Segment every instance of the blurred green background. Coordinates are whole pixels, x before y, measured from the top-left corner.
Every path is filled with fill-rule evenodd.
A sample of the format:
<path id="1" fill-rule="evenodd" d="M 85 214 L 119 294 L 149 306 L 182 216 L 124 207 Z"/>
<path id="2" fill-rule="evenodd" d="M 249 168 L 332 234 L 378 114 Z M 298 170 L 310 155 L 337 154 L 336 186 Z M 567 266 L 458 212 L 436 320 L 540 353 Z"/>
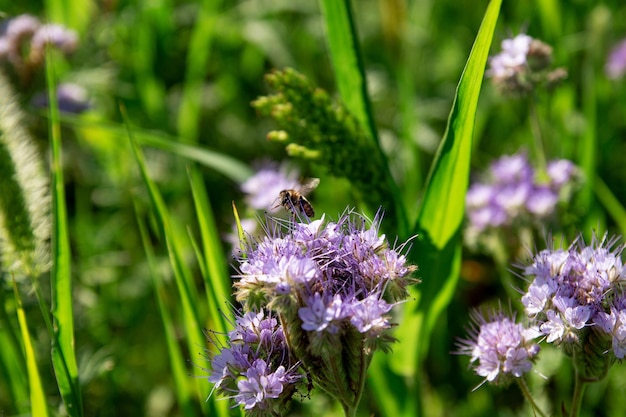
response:
<path id="1" fill-rule="evenodd" d="M 133 126 L 151 137 L 164 137 L 232 157 L 249 166 L 260 159 L 285 159 L 283 146 L 265 140 L 273 121 L 258 116 L 249 102 L 269 92 L 262 76 L 272 70 L 291 66 L 334 95 L 336 90 L 317 1 L 202 1 L 68 0 L 62 1 L 0 0 L 0 12 L 7 17 L 27 13 L 76 29 L 80 39 L 77 51 L 61 64 L 60 82 L 74 82 L 86 88 L 93 107 L 80 115 L 63 119 L 63 146 L 73 265 L 76 348 L 86 416 L 178 416 L 163 331 L 132 201 L 148 202 L 122 123 L 119 107 L 122 103 Z M 375 117 L 392 172 L 402 172 L 413 163 L 418 175 L 407 180 L 404 199 L 417 207 L 423 182 L 445 128 L 457 84 L 486 7 L 487 1 L 456 1 L 360 0 L 353 3 Z M 590 156 L 585 144 L 594 143 L 593 170 L 606 184 L 619 204 L 626 205 L 626 80 L 608 80 L 603 69 L 609 49 L 626 35 L 626 5 L 621 1 L 539 0 L 522 2 L 504 1 L 494 41 L 494 51 L 505 37 L 524 31 L 554 47 L 555 65 L 565 67 L 570 75 L 551 97 L 543 97 L 538 107 L 543 118 L 548 158 L 569 158 L 580 165 Z M 468 254 L 454 301 L 443 316 L 433 338 L 424 372 L 424 407 L 429 416 L 521 415 L 522 396 L 515 390 L 484 386 L 472 393 L 481 380 L 467 369 L 467 358 L 451 355 L 456 337 L 464 337 L 470 307 L 505 296 L 490 258 Z M 486 81 L 479 101 L 472 166 L 481 171 L 495 157 L 529 147 L 531 132 L 526 101 L 502 96 Z M 144 146 L 150 171 L 175 219 L 197 232 L 186 168 L 191 160 L 159 146 Z M 220 235 L 230 234 L 234 221 L 231 202 L 243 205 L 239 184 L 206 164 L 200 164 Z M 585 416 L 616 415 L 626 406 L 624 369 L 616 365 L 607 379 L 587 389 Z M 575 227 L 589 234 L 592 228 L 624 233 L 602 198 L 595 193 L 577 201 Z M 335 199 L 333 188 L 347 185 L 303 164 L 302 171 L 323 179 L 313 199 L 317 212 L 335 216 L 353 202 L 349 193 Z M 50 404 L 60 404 L 49 358 L 49 343 L 45 331 L 37 332 L 37 303 L 25 297 Z M 30 128 L 43 150 L 47 149 L 47 115 L 28 106 L 29 97 L 45 88 L 43 71 L 30 85 L 21 87 Z M 337 415 L 338 410 L 321 396 L 294 409 L 302 415 Z M 571 389 L 566 365 L 544 389 L 546 398 L 560 398 Z M 188 352 L 189 374 L 204 375 L 207 362 L 198 352 Z M 7 388 L 0 380 L 0 415 L 14 415 Z M 546 367 L 565 362 L 547 347 L 541 355 Z M 157 257 L 162 274 L 169 276 L 167 254 L 162 246 Z M 376 408 L 364 398 L 363 415 Z M 543 384 L 541 377 L 533 374 L 535 387 Z M 185 254 L 193 268 L 192 250 Z M 415 158 L 405 150 L 416 149 Z"/>

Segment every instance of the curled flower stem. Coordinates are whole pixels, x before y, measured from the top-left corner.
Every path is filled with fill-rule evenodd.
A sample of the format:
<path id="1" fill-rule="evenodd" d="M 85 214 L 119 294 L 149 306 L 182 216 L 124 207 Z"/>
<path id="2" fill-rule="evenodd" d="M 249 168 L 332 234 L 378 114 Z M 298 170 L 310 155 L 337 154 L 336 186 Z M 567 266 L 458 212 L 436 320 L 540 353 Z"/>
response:
<path id="1" fill-rule="evenodd" d="M 536 98 L 535 96 L 531 96 L 529 100 L 529 107 L 531 115 L 530 119 L 531 127 L 533 134 L 533 144 L 535 149 L 535 153 L 539 167 L 540 176 L 545 176 L 547 172 L 547 163 L 543 143 L 544 143 L 542 130 L 539 116 L 537 111 Z"/>
<path id="2" fill-rule="evenodd" d="M 533 409 L 541 417 L 548 417 L 539 407 L 535 401 L 524 379 L 522 378 L 516 378 L 519 387 L 525 398 L 526 398 Z"/>

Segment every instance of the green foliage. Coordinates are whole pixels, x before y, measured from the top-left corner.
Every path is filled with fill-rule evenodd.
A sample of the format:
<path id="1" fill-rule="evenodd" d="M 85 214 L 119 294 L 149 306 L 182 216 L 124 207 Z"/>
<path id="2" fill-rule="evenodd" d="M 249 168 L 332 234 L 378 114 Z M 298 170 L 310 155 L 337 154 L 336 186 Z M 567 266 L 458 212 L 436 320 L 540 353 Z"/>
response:
<path id="1" fill-rule="evenodd" d="M 583 169 L 582 188 L 552 224 L 554 240 L 571 240 L 579 230 L 589 236 L 593 229 L 626 234 L 625 111 L 626 82 L 605 77 L 606 54 L 626 33 L 626 6 L 620 1 L 578 1 L 565 7 L 557 1 L 503 2 L 498 26 L 494 26 L 498 2 L 425 1 L 359 2 L 324 0 L 318 2 L 124 1 L 62 0 L 5 2 L 1 11 L 9 16 L 27 12 L 49 22 L 65 24 L 78 31 L 80 43 L 73 57 L 54 55 L 54 75 L 35 67 L 27 80 L 20 79 L 3 59 L 0 64 L 9 77 L 0 80 L 0 195 L 3 265 L 0 282 L 0 408 L 6 415 L 240 415 L 213 395 L 206 379 L 208 359 L 218 348 L 207 342 L 203 329 L 212 329 L 218 341 L 230 327 L 232 264 L 233 203 L 245 217 L 251 212 L 237 187 L 252 175 L 258 160 L 293 158 L 306 175 L 321 177 L 320 187 L 309 197 L 317 212 L 336 219 L 348 204 L 368 213 L 385 209 L 384 231 L 390 240 L 417 235 L 408 256 L 420 266 L 414 299 L 397 306 L 394 352 L 374 356 L 358 416 L 532 415 L 518 392 L 480 384 L 480 378 L 466 371 L 468 359 L 450 355 L 457 337 L 464 336 L 469 309 L 482 304 L 508 303 L 506 287 L 524 288 L 527 284 L 510 272 L 510 252 L 495 258 L 471 253 L 461 247 L 464 197 L 470 172 L 483 170 L 493 158 L 525 148 L 536 158 L 528 102 L 501 96 L 482 74 L 493 32 L 492 55 L 499 40 L 523 30 L 553 47 L 555 66 L 566 68 L 569 75 L 554 92 L 533 96 L 547 158 L 569 158 Z M 569 362 L 547 348 L 536 367 L 547 380 L 532 374 L 528 385 L 542 407 L 557 415 L 575 385 Z M 625 406 L 623 365 L 615 364 L 603 381 L 586 388 L 580 416 L 616 416 Z M 57 105 L 39 111 L 31 100 L 61 81 L 85 86 L 92 106 L 82 114 L 57 113 Z M 292 415 L 340 416 L 340 408 L 316 389 L 300 404 L 294 401 Z M 31 144 L 25 158 L 16 161 L 13 146 Z M 39 177 L 19 171 L 35 160 Z M 468 62 L 468 55 L 482 18 L 484 23 Z M 540 249 L 553 243 L 541 238 L 531 243 Z M 23 178 L 39 178 L 36 193 Z M 119 115 L 120 104 L 127 110 L 126 120 Z"/>

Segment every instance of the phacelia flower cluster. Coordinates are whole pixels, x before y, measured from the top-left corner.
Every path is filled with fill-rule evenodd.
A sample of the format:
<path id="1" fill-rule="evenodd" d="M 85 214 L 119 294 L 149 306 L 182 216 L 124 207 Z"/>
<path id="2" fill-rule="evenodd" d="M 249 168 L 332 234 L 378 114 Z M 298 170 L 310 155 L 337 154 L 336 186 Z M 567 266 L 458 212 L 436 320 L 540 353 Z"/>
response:
<path id="1" fill-rule="evenodd" d="M 512 38 L 503 40 L 501 44 L 502 52 L 489 58 L 489 68 L 486 73 L 500 90 L 506 93 L 524 94 L 533 90 L 539 85 L 553 86 L 567 76 L 566 70 L 560 68 L 549 70 L 552 60 L 552 48 L 546 44 L 525 34 L 520 34 Z"/>
<path id="2" fill-rule="evenodd" d="M 300 364 L 294 361 L 290 354 L 283 330 L 276 317 L 261 312 L 249 312 L 237 318 L 235 324 L 235 329 L 228 334 L 228 346 L 224 346 L 211 360 L 211 374 L 208 380 L 214 384 L 214 390 L 225 396 L 232 397 L 237 405 L 241 405 L 252 416 L 266 416 L 280 415 L 286 404 L 296 391 L 296 387 L 303 381 Z"/>
<path id="3" fill-rule="evenodd" d="M 571 354 L 584 348 L 587 356 L 592 352 L 597 352 L 598 356 L 607 357 L 606 353 L 610 351 L 614 359 L 623 359 L 626 352 L 626 296 L 624 292 L 626 285 L 626 269 L 621 260 L 622 245 L 616 246 L 617 238 L 608 239 L 606 235 L 602 239 L 594 238 L 591 244 L 587 246 L 581 237 L 567 249 L 543 250 L 534 256 L 531 264 L 524 269 L 524 275 L 530 280 L 530 284 L 522 299 L 527 314 L 538 331 L 545 336 L 547 342 L 563 346 L 567 353 Z"/>
<path id="4" fill-rule="evenodd" d="M 528 160 L 526 153 L 522 152 L 512 155 L 502 157 L 491 164 L 487 181 L 483 182 L 476 182 L 471 185 L 466 196 L 466 208 L 469 221 L 467 233 L 469 241 L 474 241 L 480 234 L 492 229 L 504 228 L 530 224 L 537 220 L 545 220 L 553 215 L 559 202 L 567 200 L 574 187 L 575 181 L 580 175 L 574 164 L 567 160 L 555 160 L 548 163 L 547 170 L 547 179 L 540 179 Z"/>
<path id="5" fill-rule="evenodd" d="M 472 317 L 473 321 L 469 339 L 461 340 L 459 353 L 469 355 L 475 372 L 487 382 L 500 385 L 507 385 L 516 378 L 520 377 L 532 369 L 533 362 L 540 349 L 534 341 L 539 333 L 516 322 L 514 317 L 509 317 L 503 313 L 495 311 L 485 315 L 475 312 Z"/>
<path id="6" fill-rule="evenodd" d="M 371 224 L 362 216 L 349 211 L 336 222 L 326 222 L 324 217 L 308 224 L 270 218 L 265 226 L 268 235 L 258 241 L 250 242 L 240 259 L 238 280 L 235 284 L 237 300 L 249 311 L 270 311 L 280 319 L 290 355 L 299 362 L 312 382 L 340 401 L 344 406 L 353 408 L 358 404 L 365 380 L 365 373 L 374 350 L 387 348 L 392 339 L 388 332 L 391 327 L 390 309 L 408 296 L 407 286 L 416 280 L 410 276 L 416 268 L 408 263 L 403 251 L 405 245 L 393 248 L 379 232 L 381 217 L 377 215 Z M 235 390 L 230 394 L 238 398 L 240 390 Z"/>
<path id="7" fill-rule="evenodd" d="M 29 82 L 35 68 L 40 67 L 44 60 L 46 46 L 49 45 L 68 55 L 74 51 L 78 44 L 78 36 L 76 32 L 61 25 L 55 24 L 42 24 L 35 16 L 24 14 L 3 21 L 0 25 L 0 62 L 8 62 L 23 82 Z"/>

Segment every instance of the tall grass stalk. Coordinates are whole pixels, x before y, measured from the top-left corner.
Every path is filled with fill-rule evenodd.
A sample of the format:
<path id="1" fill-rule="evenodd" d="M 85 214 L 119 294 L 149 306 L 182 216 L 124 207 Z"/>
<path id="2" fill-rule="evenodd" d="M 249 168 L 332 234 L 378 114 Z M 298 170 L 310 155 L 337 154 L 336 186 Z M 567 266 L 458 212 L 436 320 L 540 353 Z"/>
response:
<path id="1" fill-rule="evenodd" d="M 74 335 L 73 300 L 71 269 L 71 252 L 62 159 L 60 119 L 56 93 L 57 86 L 55 68 L 55 62 L 52 55 L 48 49 L 46 72 L 49 102 L 49 126 L 52 156 L 52 213 L 53 223 L 52 246 L 51 301 L 51 308 L 53 323 L 51 338 L 52 345 L 51 354 L 57 382 L 68 415 L 72 417 L 83 417 L 82 396 L 76 359 Z M 44 318 L 47 319 L 47 312 L 43 312 Z"/>

